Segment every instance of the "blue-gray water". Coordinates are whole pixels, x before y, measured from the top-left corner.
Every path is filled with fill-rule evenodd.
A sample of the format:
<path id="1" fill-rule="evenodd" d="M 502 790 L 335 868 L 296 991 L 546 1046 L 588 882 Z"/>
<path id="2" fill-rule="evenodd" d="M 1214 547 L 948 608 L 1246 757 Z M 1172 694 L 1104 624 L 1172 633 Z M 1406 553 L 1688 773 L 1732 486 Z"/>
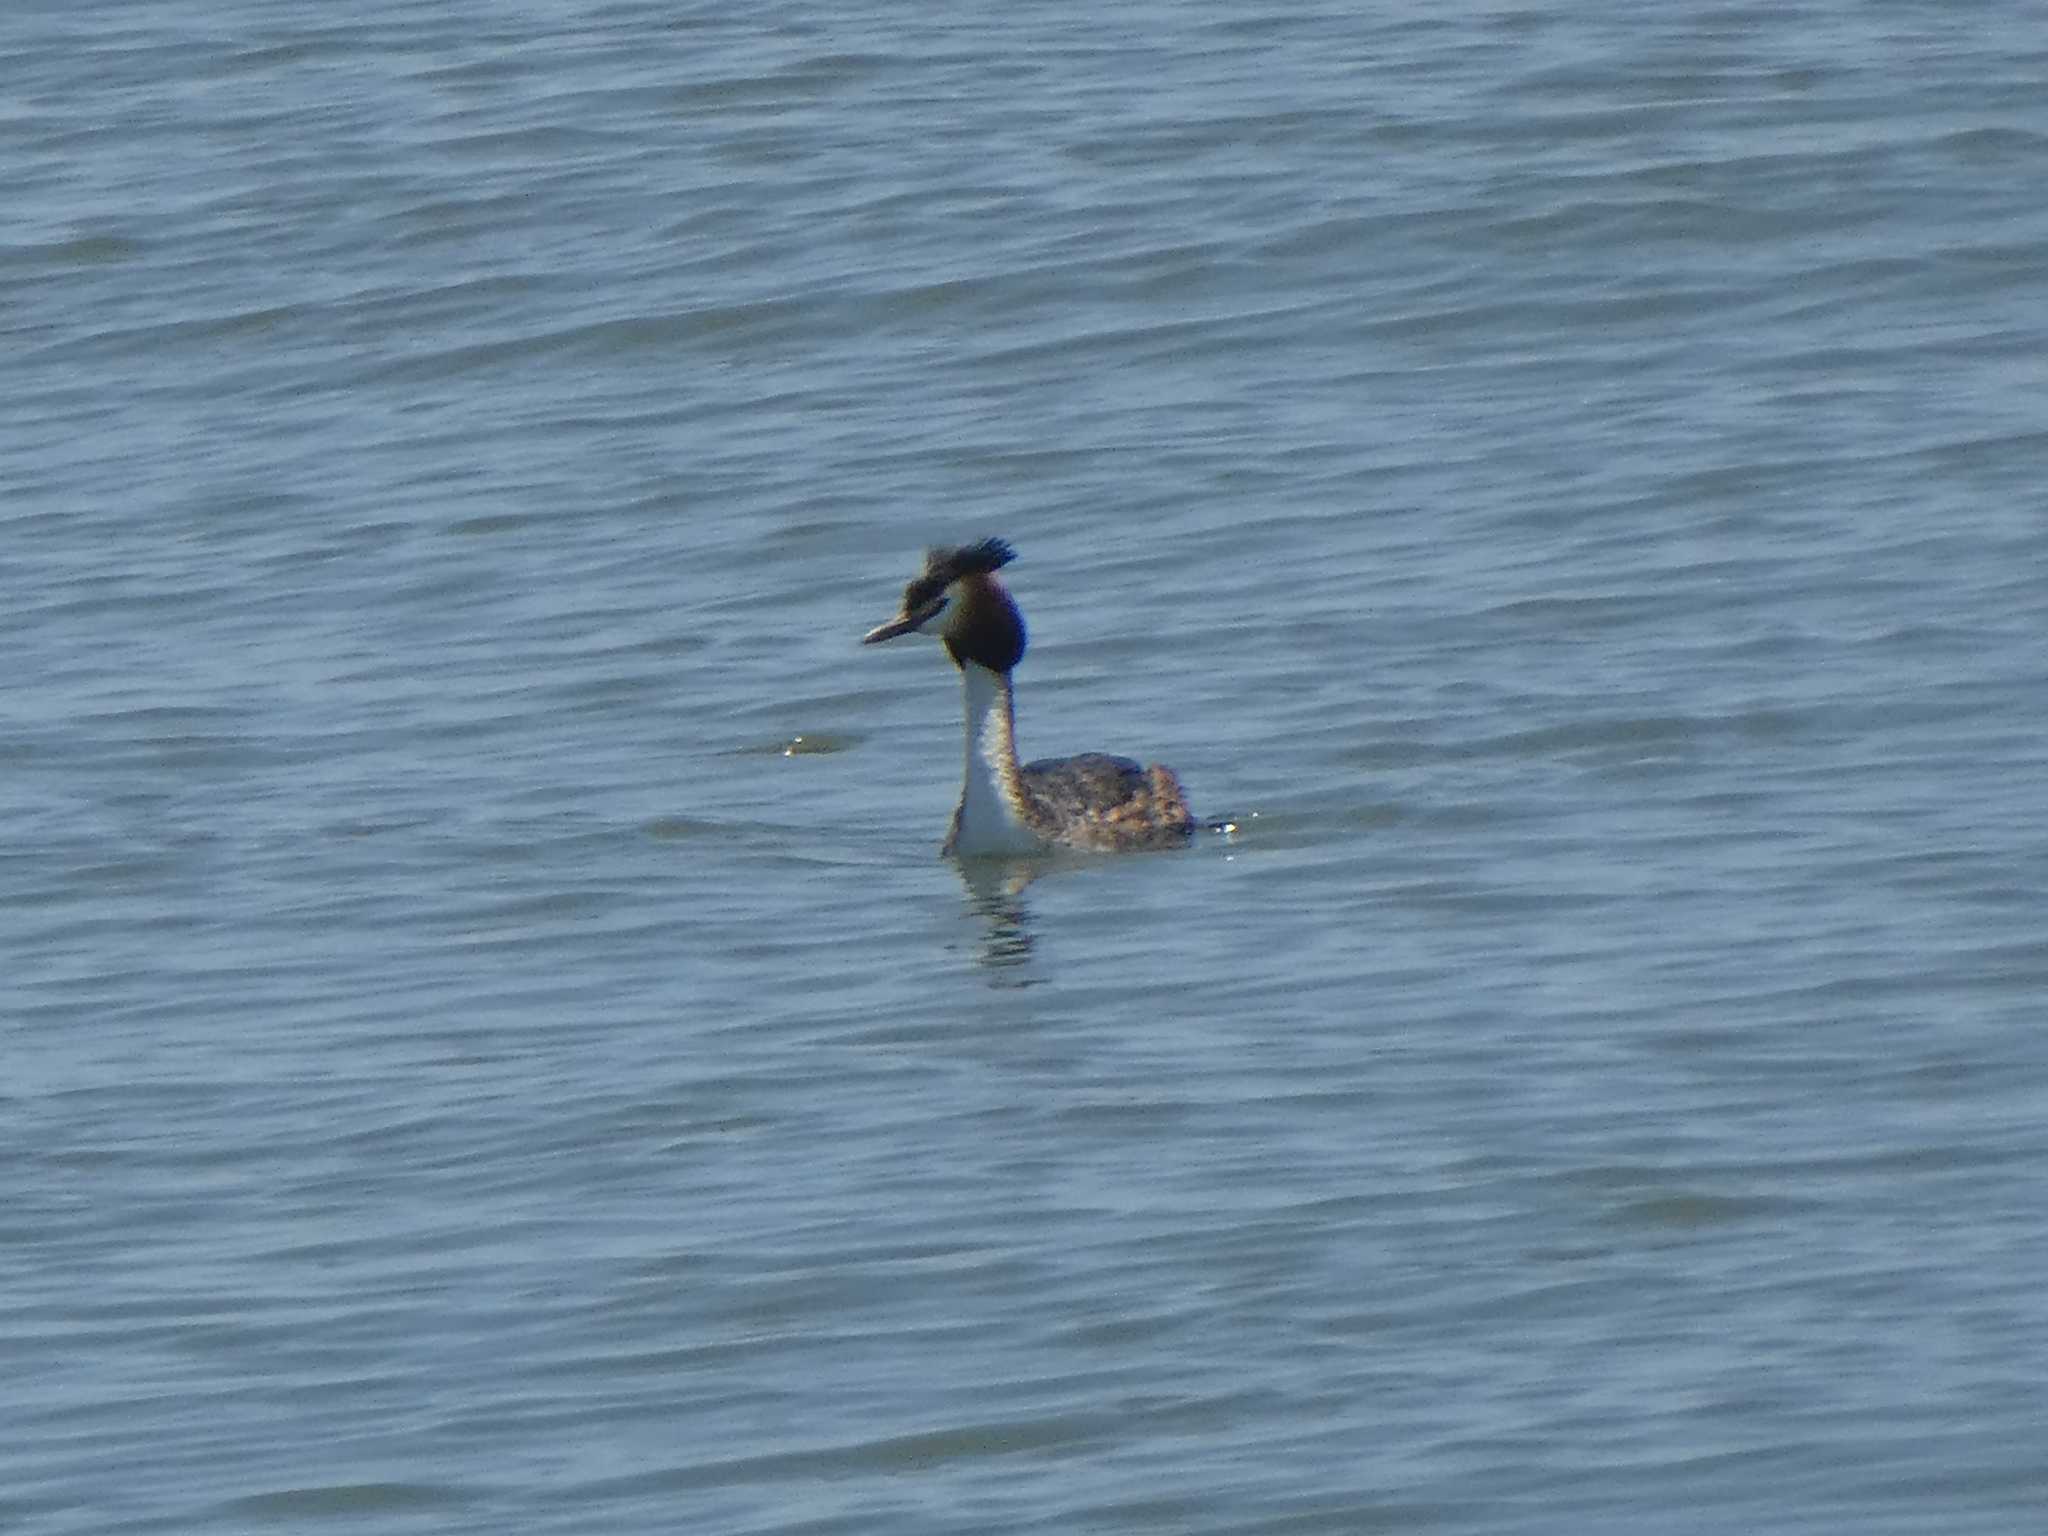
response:
<path id="1" fill-rule="evenodd" d="M 929 6 L 156 3 L 10 6 L 0 25 L 0 1041 L 0 1524 L 36 1532 L 1584 1532 L 2016 1533 L 2048 1515 L 2048 742 L 2048 42 L 2029 4 Z M 936 646 L 859 649 L 932 539 L 1006 535 L 1036 643 L 1019 676 L 1026 753 L 1112 749 L 1173 763 L 1215 831 L 1190 852 L 1058 868 L 1019 890 L 936 857 L 958 778 L 957 686 Z"/>

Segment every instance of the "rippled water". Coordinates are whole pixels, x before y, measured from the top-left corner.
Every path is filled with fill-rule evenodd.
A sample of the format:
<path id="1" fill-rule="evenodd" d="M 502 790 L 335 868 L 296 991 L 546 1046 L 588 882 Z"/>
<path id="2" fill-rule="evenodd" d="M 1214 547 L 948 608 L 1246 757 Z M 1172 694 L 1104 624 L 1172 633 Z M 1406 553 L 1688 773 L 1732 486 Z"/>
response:
<path id="1" fill-rule="evenodd" d="M 2048 448 L 2048 46 L 2026 5 L 1609 6 L 930 8 L 866 18 L 790 5 L 217 5 L 16 6 L 0 24 L 0 572 L 4 1097 L 0 1097 L 0 1518 L 19 1531 L 2020 1532 L 2048 1509 L 2048 1225 L 2044 448 Z M 935 647 L 858 648 L 931 539 L 1008 536 L 1035 646 L 1019 677 L 1026 754 L 1109 748 L 1175 764 L 1213 830 L 1185 854 L 967 872 L 935 856 L 958 782 L 957 685 Z"/>

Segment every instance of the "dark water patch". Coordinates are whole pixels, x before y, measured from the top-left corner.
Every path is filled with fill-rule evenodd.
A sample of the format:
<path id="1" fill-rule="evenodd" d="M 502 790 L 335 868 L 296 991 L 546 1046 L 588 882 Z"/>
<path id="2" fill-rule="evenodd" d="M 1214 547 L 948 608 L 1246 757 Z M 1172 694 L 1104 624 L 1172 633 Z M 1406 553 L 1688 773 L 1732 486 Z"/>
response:
<path id="1" fill-rule="evenodd" d="M 727 1485 L 779 1485 L 863 1474 L 897 1475 L 935 1471 L 954 1463 L 1041 1454 L 1100 1442 L 1110 1423 L 1099 1413 L 1077 1412 L 1045 1417 L 997 1418 L 924 1431 L 832 1444 L 815 1444 L 766 1454 L 683 1463 L 666 1470 L 584 1482 L 567 1491 L 580 1500 L 617 1498 L 625 1495 L 666 1494 Z"/>
<path id="2" fill-rule="evenodd" d="M 1671 1190 L 1625 1202 L 1609 1212 L 1606 1219 L 1615 1226 L 1647 1230 L 1700 1231 L 1778 1217 L 1797 1207 L 1775 1198 L 1717 1195 L 1694 1191 Z"/>
<path id="3" fill-rule="evenodd" d="M 239 1497 L 216 1507 L 215 1514 L 233 1518 L 312 1520 L 352 1519 L 449 1508 L 473 1502 L 478 1492 L 443 1483 L 385 1482 L 298 1487 Z"/>
<path id="4" fill-rule="evenodd" d="M 141 240 L 120 234 L 96 233 L 43 242 L 0 245 L 0 270 L 13 269 L 26 273 L 54 272 L 133 261 L 142 257 L 148 249 Z"/>

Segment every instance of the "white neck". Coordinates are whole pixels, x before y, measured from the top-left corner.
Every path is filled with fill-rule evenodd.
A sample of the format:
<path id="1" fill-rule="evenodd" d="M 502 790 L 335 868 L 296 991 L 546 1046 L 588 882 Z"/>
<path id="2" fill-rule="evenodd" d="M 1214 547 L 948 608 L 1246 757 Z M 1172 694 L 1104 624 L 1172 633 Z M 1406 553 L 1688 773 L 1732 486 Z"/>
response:
<path id="1" fill-rule="evenodd" d="M 966 856 L 1031 852 L 1044 846 L 1043 840 L 1021 819 L 1022 795 L 1014 737 L 1014 711 L 1008 678 L 971 661 L 961 664 L 965 707 L 965 770 L 962 796 L 947 851 Z"/>

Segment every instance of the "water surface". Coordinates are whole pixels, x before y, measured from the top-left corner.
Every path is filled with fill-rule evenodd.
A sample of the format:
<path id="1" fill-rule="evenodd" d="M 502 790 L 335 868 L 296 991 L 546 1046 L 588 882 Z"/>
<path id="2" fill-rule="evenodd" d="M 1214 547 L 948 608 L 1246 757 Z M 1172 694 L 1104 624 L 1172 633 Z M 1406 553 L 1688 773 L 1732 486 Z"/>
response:
<path id="1" fill-rule="evenodd" d="M 1 327 L 1 849 L 0 1330 L 15 1383 L 0 1417 L 0 1512 L 22 1531 L 1443 1532 L 2017 1532 L 2044 1509 L 2044 795 L 2048 58 L 2025 6 L 1450 7 L 1393 17 L 1322 5 L 896 13 L 535 2 L 510 6 L 25 6 L 0 25 Z M 1103 748 L 1173 763 L 1214 831 L 1187 853 L 988 872 L 937 858 L 958 775 L 957 685 L 935 646 L 860 650 L 930 540 L 1007 536 L 1035 643 L 1018 681 L 1027 755 Z"/>

